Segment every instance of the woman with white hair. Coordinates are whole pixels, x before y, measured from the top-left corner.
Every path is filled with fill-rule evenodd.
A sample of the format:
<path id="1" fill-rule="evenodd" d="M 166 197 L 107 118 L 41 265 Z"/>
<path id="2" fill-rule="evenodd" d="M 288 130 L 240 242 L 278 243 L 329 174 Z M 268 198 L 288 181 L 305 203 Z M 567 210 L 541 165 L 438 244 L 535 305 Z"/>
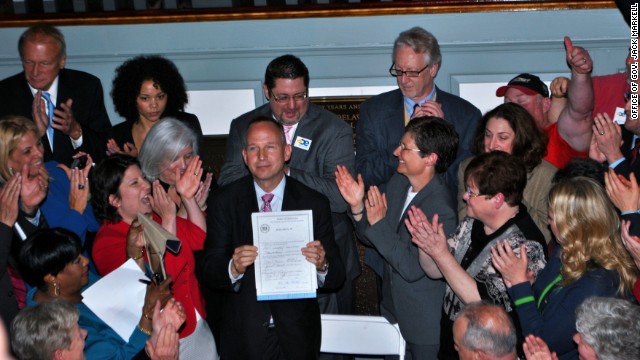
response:
<path id="1" fill-rule="evenodd" d="M 79 312 L 72 303 L 62 300 L 53 300 L 38 304 L 37 306 L 26 308 L 19 313 L 12 323 L 12 347 L 19 359 L 27 360 L 44 359 L 84 359 L 84 350 L 87 331 L 78 326 Z"/>
<path id="2" fill-rule="evenodd" d="M 206 201 L 212 181 L 212 174 L 208 173 L 204 181 L 201 181 L 195 196 L 197 207 L 192 206 L 176 189 L 176 184 L 184 175 L 192 161 L 199 162 L 198 149 L 198 135 L 186 124 L 173 118 L 164 118 L 150 130 L 141 147 L 138 157 L 141 169 L 145 177 L 155 185 L 162 185 L 170 199 L 178 206 L 178 216 L 189 220 L 206 231 L 205 219 L 202 211 L 206 209 Z M 194 173 L 196 177 L 201 173 Z"/>
<path id="3" fill-rule="evenodd" d="M 615 360 L 640 359 L 640 342 L 637 338 L 640 333 L 640 307 L 625 300 L 612 298 L 592 297 L 583 302 L 576 311 L 576 328 L 578 332 L 573 338 L 578 345 L 579 358 L 586 360 Z"/>

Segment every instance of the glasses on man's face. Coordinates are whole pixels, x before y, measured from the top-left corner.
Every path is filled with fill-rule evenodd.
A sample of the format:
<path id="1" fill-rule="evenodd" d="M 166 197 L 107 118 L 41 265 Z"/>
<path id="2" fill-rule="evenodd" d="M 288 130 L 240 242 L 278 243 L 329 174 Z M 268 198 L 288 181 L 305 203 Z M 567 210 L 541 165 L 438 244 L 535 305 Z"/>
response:
<path id="1" fill-rule="evenodd" d="M 412 70 L 408 71 L 399 70 L 395 67 L 395 63 L 393 63 L 389 69 L 389 73 L 394 77 L 400 77 L 404 75 L 408 77 L 417 77 L 431 65 L 428 64 L 423 68 L 421 70 L 415 71 Z"/>
<path id="2" fill-rule="evenodd" d="M 624 93 L 624 98 L 625 102 L 628 102 L 630 98 L 631 94 L 631 93 L 632 92 L 628 91 Z"/>
<path id="3" fill-rule="evenodd" d="M 292 96 L 284 94 L 285 95 L 275 95 L 270 89 L 269 92 L 271 97 L 276 103 L 283 104 L 289 103 L 292 98 L 294 102 L 301 102 L 308 98 L 308 92 L 306 91 L 302 93 L 296 94 Z"/>
<path id="4" fill-rule="evenodd" d="M 467 194 L 468 198 L 476 198 L 474 197 L 482 196 L 482 194 L 476 193 L 469 189 L 471 188 L 467 187 L 465 193 Z"/>
<path id="5" fill-rule="evenodd" d="M 401 142 L 400 141 L 399 146 L 401 150 L 402 151 L 406 151 L 421 152 L 421 150 L 419 149 L 408 148 Z"/>

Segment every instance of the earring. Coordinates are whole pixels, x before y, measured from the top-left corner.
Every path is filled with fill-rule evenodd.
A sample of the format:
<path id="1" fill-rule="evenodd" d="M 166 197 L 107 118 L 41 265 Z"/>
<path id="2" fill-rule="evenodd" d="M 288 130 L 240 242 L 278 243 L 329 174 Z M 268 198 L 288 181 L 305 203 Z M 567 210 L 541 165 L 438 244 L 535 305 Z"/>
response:
<path id="1" fill-rule="evenodd" d="M 60 294 L 60 287 L 57 283 L 53 283 L 54 290 L 54 294 L 57 298 Z"/>

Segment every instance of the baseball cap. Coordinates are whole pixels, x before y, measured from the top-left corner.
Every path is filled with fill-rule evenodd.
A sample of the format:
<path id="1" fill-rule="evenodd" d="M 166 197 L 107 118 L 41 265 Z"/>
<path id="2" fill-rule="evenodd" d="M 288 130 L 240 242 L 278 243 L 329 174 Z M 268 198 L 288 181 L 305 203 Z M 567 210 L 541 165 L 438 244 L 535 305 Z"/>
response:
<path id="1" fill-rule="evenodd" d="M 496 96 L 503 97 L 509 88 L 515 88 L 519 90 L 528 95 L 535 95 L 539 94 L 545 97 L 549 97 L 549 92 L 548 88 L 546 84 L 540 80 L 540 78 L 534 75 L 526 73 L 524 73 L 517 76 L 510 80 L 508 84 L 497 89 Z"/>

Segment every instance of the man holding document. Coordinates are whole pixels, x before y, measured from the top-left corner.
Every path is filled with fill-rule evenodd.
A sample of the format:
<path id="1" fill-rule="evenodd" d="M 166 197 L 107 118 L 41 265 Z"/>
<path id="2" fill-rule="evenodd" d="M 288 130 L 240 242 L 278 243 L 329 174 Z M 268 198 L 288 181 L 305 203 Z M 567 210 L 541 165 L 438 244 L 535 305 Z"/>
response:
<path id="1" fill-rule="evenodd" d="M 311 265 L 319 288 L 337 289 L 345 280 L 345 270 L 334 238 L 329 201 L 325 196 L 285 175 L 285 163 L 291 155 L 291 146 L 287 144 L 282 125 L 268 117 L 258 117 L 249 123 L 242 152 L 243 159 L 251 174 L 219 189 L 213 196 L 208 209 L 211 236 L 206 238 L 203 257 L 199 267 L 202 285 L 212 288 L 229 290 L 225 293 L 220 342 L 220 354 L 223 359 L 314 359 L 319 356 L 321 336 L 320 311 L 316 298 L 309 298 L 309 293 L 294 295 L 296 288 L 304 282 L 303 272 Z M 311 210 L 312 215 L 308 227 L 312 227 L 313 240 L 298 248 L 299 257 L 291 253 L 292 243 L 289 239 L 292 234 L 301 238 L 308 237 L 308 231 L 292 232 L 291 229 L 304 228 L 304 217 L 301 210 Z M 261 235 L 271 230 L 283 231 L 277 245 L 262 244 L 258 249 L 257 241 L 272 241 L 275 237 Z M 259 295 L 256 289 L 258 276 L 262 293 L 278 288 L 284 296 L 260 296 L 260 299 L 288 299 L 284 300 L 258 300 Z M 258 224 L 252 222 L 252 213 L 263 213 L 258 222 L 268 219 L 253 229 Z M 298 211 L 295 213 L 267 214 L 281 211 Z M 296 224 L 286 225 L 287 219 L 294 219 Z M 277 220 L 269 220 L 270 215 L 277 216 Z M 286 294 L 288 285 L 293 293 Z M 254 233 L 260 234 L 259 239 L 254 238 Z M 274 282 L 274 275 L 281 277 Z"/>

